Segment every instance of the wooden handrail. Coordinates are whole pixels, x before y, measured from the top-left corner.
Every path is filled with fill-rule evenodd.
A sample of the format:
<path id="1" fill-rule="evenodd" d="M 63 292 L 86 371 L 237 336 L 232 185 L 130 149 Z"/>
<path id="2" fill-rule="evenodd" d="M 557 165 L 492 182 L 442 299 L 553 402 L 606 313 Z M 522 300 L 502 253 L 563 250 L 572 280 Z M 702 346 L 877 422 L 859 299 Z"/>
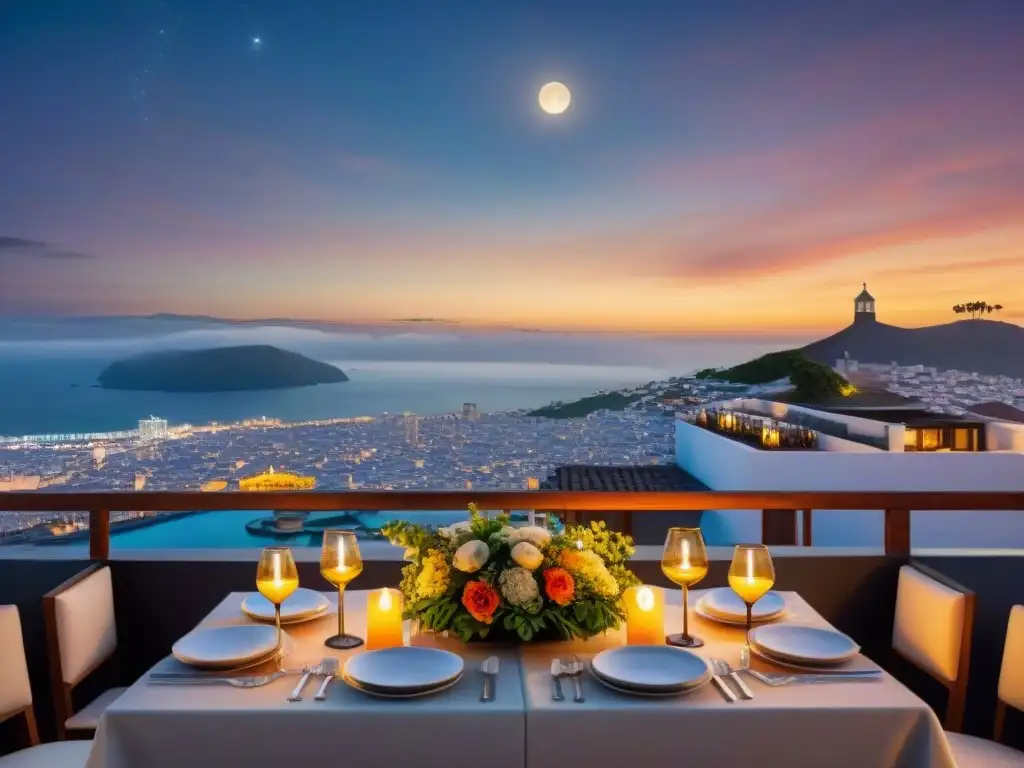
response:
<path id="1" fill-rule="evenodd" d="M 811 542 L 811 510 L 885 510 L 885 549 L 888 554 L 903 556 L 909 555 L 911 510 L 924 512 L 965 510 L 1024 511 L 1024 492 L 830 492 L 730 491 L 638 492 L 514 491 L 348 491 L 226 492 L 122 492 L 80 493 L 16 492 L 0 494 L 0 512 L 90 512 L 90 555 L 95 561 L 109 558 L 109 511 L 277 510 L 288 511 L 387 510 L 418 512 L 465 509 L 471 501 L 485 511 L 519 509 L 624 513 L 623 530 L 631 532 L 633 512 L 762 509 L 762 526 L 765 543 L 780 545 L 797 544 L 796 510 L 805 510 L 804 542 Z"/>
<path id="2" fill-rule="evenodd" d="M 51 512 L 119 511 L 264 510 L 306 511 L 365 510 L 439 511 L 464 509 L 471 501 L 484 510 L 527 509 L 562 511 L 665 511 L 755 509 L 875 510 L 904 509 L 919 511 L 948 510 L 1024 510 L 1024 492 L 818 492 L 750 491 L 615 492 L 591 491 L 390 491 L 170 492 L 126 491 L 122 492 L 11 492 L 0 494 L 0 511 Z"/>

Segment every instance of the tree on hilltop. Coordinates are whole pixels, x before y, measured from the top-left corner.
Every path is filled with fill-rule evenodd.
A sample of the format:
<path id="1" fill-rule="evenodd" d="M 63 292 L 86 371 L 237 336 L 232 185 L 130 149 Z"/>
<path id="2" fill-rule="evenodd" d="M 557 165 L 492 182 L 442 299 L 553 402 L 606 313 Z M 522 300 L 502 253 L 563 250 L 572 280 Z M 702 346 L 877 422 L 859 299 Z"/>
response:
<path id="1" fill-rule="evenodd" d="M 980 320 L 984 315 L 1001 311 L 1004 307 L 1000 304 L 991 305 L 984 301 L 974 301 L 956 305 L 952 308 L 955 314 L 968 314 L 971 320 Z"/>

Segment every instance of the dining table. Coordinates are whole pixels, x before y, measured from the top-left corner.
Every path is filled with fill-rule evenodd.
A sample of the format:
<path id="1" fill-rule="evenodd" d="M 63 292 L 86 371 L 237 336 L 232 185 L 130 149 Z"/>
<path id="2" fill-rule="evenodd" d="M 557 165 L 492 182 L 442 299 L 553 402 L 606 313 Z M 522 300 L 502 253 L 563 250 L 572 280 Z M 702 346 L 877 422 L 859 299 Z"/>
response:
<path id="1" fill-rule="evenodd" d="M 187 669 L 172 657 L 163 658 L 109 707 L 100 720 L 87 768 L 117 768 L 239 765 L 247 768 L 377 766 L 483 764 L 490 768 L 625 768 L 683 762 L 707 766 L 782 765 L 786 766 L 956 768 L 936 713 L 885 671 L 876 680 L 769 686 L 746 674 L 742 675 L 754 698 L 729 702 L 713 684 L 674 698 L 645 698 L 607 689 L 586 671 L 581 678 L 586 700 L 577 703 L 566 679 L 564 700 L 553 701 L 552 659 L 577 657 L 586 664 L 600 651 L 625 644 L 624 627 L 587 640 L 517 644 L 460 641 L 444 635 L 414 632 L 407 642 L 453 650 L 465 659 L 465 673 L 456 685 L 428 697 L 398 700 L 376 699 L 354 689 L 339 679 L 330 686 L 326 700 L 314 701 L 312 681 L 302 702 L 286 700 L 298 677 L 288 674 L 260 688 L 238 689 L 225 685 L 183 686 L 150 684 L 151 673 Z M 295 668 L 332 656 L 341 662 L 367 649 L 332 650 L 323 641 L 337 630 L 336 595 L 330 611 L 314 620 L 284 627 L 289 639 L 285 667 Z M 709 621 L 693 611 L 703 592 L 691 589 L 689 629 L 705 641 L 694 653 L 739 667 L 745 628 Z M 229 593 L 197 626 L 203 628 L 249 623 L 239 608 L 248 593 Z M 344 597 L 346 626 L 352 633 L 365 637 L 368 591 L 347 590 Z M 826 628 L 831 626 L 796 592 L 780 592 L 788 606 L 784 621 Z M 482 702 L 481 662 L 494 655 L 501 663 L 493 701 Z M 666 632 L 677 632 L 683 621 L 680 592 L 667 591 L 664 612 Z M 768 673 L 785 671 L 754 657 L 750 665 Z M 876 668 L 871 660 L 859 655 L 853 662 L 860 669 Z"/>

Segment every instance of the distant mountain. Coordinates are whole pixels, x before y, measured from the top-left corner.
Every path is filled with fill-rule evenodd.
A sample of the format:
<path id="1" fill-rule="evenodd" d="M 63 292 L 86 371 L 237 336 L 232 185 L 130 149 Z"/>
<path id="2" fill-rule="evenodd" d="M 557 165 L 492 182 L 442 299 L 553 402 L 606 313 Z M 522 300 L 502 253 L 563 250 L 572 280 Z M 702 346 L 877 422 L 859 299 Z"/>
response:
<path id="1" fill-rule="evenodd" d="M 848 352 L 850 357 L 861 362 L 887 363 L 895 361 L 901 365 L 920 364 L 941 369 L 953 369 L 990 375 L 1024 376 L 1024 328 L 1010 323 L 985 320 L 963 320 L 947 324 L 918 328 L 902 328 L 873 321 L 856 323 L 833 335 L 808 345 L 800 350 L 807 357 L 832 366 Z"/>
<path id="2" fill-rule="evenodd" d="M 344 372 L 334 366 L 288 351 L 267 345 L 253 345 L 197 350 L 160 352 L 138 355 L 112 363 L 99 376 L 99 384 L 105 389 L 175 392 L 217 392 L 280 389 L 349 381 Z"/>

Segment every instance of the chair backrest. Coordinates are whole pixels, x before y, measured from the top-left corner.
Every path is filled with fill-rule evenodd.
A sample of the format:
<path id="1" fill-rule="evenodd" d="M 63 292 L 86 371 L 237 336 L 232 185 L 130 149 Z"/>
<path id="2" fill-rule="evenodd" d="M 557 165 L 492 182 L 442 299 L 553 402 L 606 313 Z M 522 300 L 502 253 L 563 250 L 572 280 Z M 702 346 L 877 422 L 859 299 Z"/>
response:
<path id="1" fill-rule="evenodd" d="M 914 664 L 946 686 L 950 692 L 946 723 L 948 730 L 959 731 L 962 726 L 965 703 L 975 599 L 974 593 L 931 569 L 919 564 L 902 566 L 899 574 L 892 646 L 902 657 Z"/>
<path id="2" fill-rule="evenodd" d="M 1006 635 L 998 686 L 998 697 L 995 734 L 995 740 L 1000 740 L 1002 734 L 1006 705 L 1024 712 L 1024 605 L 1016 605 L 1011 610 Z"/>
<path id="3" fill-rule="evenodd" d="M 0 610 L 0 667 L 0 720 L 4 720 L 11 716 L 22 712 L 33 704 L 19 613 L 15 605 L 1 605 Z"/>
<path id="4" fill-rule="evenodd" d="M 100 567 L 66 588 L 51 592 L 61 668 L 61 681 L 73 687 L 79 683 L 115 652 L 117 643 L 111 573 L 109 567 Z"/>
<path id="5" fill-rule="evenodd" d="M 15 605 L 0 605 L 0 723 L 18 715 L 23 716 L 24 746 L 33 746 L 40 742 L 33 707 L 33 702 L 19 611 Z"/>

